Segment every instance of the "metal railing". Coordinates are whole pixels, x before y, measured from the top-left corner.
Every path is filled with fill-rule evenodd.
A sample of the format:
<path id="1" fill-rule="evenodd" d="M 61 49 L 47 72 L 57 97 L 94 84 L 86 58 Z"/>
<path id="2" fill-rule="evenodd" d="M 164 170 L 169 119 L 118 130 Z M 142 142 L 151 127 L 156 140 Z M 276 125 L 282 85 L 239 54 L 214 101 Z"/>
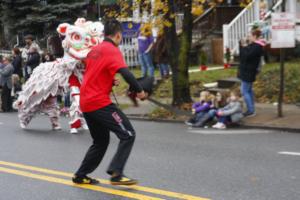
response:
<path id="1" fill-rule="evenodd" d="M 272 13 L 274 13 L 281 12 L 282 4 L 283 4 L 283 0 L 278 0 L 274 6 L 267 12 L 263 19 L 260 20 L 261 27 L 264 39 L 268 42 L 270 42 L 271 38 L 271 17 Z"/>
<path id="2" fill-rule="evenodd" d="M 12 55 L 12 51 L 10 50 L 4 50 L 0 49 L 0 55 L 3 56 L 7 56 Z"/>
<path id="3" fill-rule="evenodd" d="M 239 47 L 238 49 L 239 44 L 239 40 L 246 37 L 249 32 L 249 28 L 248 24 L 250 24 L 256 21 L 259 21 L 259 0 L 253 0 L 248 6 L 244 8 L 240 14 L 235 17 L 235 19 L 228 24 L 223 25 L 223 38 L 224 52 L 227 47 L 231 50 L 232 54 L 234 54 L 238 53 Z"/>
<path id="4" fill-rule="evenodd" d="M 194 26 L 193 28 L 193 32 L 192 39 L 193 43 L 198 42 L 202 39 L 204 39 L 211 31 L 215 29 L 216 25 L 216 12 L 215 7 L 211 7 L 207 9 L 203 14 L 193 21 Z"/>

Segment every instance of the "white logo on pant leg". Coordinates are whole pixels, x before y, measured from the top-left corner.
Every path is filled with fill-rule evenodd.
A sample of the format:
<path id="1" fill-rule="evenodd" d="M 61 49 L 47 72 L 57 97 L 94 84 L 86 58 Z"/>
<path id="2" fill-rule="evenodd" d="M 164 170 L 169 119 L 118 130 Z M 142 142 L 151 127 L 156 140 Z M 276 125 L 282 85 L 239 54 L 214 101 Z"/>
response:
<path id="1" fill-rule="evenodd" d="M 115 113 L 112 113 L 112 116 L 114 119 L 116 121 L 123 131 L 127 132 L 131 137 L 132 135 L 131 131 L 127 130 L 123 124 L 122 122 L 123 120 L 122 119 L 117 112 L 113 112 Z"/>

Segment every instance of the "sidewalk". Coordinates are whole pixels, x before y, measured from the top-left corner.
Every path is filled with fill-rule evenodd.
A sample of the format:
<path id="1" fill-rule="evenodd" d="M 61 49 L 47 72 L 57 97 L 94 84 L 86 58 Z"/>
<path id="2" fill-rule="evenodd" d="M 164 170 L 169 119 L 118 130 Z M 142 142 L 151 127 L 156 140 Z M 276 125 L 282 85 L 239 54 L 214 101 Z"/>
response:
<path id="1" fill-rule="evenodd" d="M 282 118 L 276 117 L 278 116 L 277 111 L 277 106 L 275 106 L 271 104 L 256 104 L 256 110 L 257 114 L 255 117 L 247 118 L 243 120 L 243 125 L 252 127 L 269 128 L 288 130 L 300 131 L 300 107 L 293 105 L 286 105 L 288 104 L 283 105 L 283 116 Z"/>
<path id="2" fill-rule="evenodd" d="M 296 131 L 300 132 L 300 107 L 293 105 L 286 105 L 288 104 L 283 105 L 283 113 L 284 117 L 280 118 L 277 117 L 277 107 L 272 104 L 256 104 L 256 116 L 248 118 L 243 119 L 241 124 L 246 127 L 253 128 L 263 128 L 283 130 L 292 131 Z M 143 101 L 145 102 L 141 102 L 139 107 L 130 107 L 124 110 L 124 111 L 130 118 L 135 119 L 146 120 L 150 120 L 147 115 L 150 112 L 157 107 L 157 106 L 152 103 L 148 101 Z M 122 97 L 118 100 L 123 103 L 131 104 L 128 98 Z M 162 121 L 182 122 L 185 120 L 172 120 L 156 119 L 159 121 L 164 120 Z"/>

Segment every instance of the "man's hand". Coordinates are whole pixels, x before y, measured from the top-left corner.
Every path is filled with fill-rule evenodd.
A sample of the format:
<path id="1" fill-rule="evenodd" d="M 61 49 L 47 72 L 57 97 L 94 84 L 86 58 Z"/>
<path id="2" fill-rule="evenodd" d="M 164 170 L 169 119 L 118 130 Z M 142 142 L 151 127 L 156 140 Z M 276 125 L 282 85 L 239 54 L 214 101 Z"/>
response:
<path id="1" fill-rule="evenodd" d="M 143 91 L 139 93 L 137 93 L 137 98 L 139 98 L 141 100 L 145 100 L 147 97 L 148 96 L 147 93 L 146 93 Z"/>

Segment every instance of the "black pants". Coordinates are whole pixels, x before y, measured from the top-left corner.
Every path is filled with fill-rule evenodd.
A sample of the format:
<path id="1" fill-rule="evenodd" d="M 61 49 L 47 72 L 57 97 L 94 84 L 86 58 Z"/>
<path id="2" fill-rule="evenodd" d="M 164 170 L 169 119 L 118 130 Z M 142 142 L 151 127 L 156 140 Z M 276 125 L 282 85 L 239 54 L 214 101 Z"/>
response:
<path id="1" fill-rule="evenodd" d="M 5 84 L 2 89 L 1 99 L 2 103 L 2 111 L 4 112 L 8 112 L 12 110 L 12 104 L 11 89 L 8 88 L 6 84 Z"/>
<path id="2" fill-rule="evenodd" d="M 110 138 L 110 131 L 114 132 L 120 140 L 117 151 L 114 156 L 108 168 L 107 173 L 111 175 L 114 173 L 123 174 L 124 168 L 133 146 L 135 138 L 135 132 L 131 124 L 125 114 L 113 104 L 95 111 L 94 112 L 84 113 L 84 117 L 86 121 L 93 139 L 93 143 L 88 150 L 83 161 L 82 162 L 80 167 L 75 174 L 78 176 L 83 176 L 92 172 L 97 168 L 104 156 L 108 146 Z"/>

